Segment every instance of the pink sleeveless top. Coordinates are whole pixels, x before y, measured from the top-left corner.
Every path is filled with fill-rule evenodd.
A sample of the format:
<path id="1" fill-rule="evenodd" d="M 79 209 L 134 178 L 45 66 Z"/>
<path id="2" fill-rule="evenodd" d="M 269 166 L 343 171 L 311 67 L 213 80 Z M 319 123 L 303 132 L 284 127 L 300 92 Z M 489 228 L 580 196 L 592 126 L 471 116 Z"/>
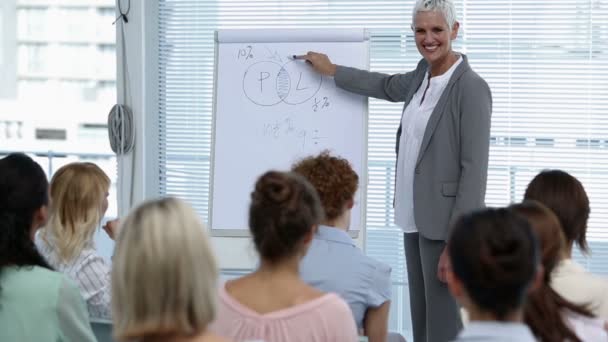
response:
<path id="1" fill-rule="evenodd" d="M 260 314 L 243 305 L 230 296 L 222 285 L 219 291 L 219 302 L 216 320 L 210 325 L 210 330 L 219 335 L 237 342 L 246 341 L 285 342 L 354 342 L 358 341 L 357 329 L 350 308 L 337 294 L 329 293 L 308 302 L 299 305 L 265 314 Z"/>

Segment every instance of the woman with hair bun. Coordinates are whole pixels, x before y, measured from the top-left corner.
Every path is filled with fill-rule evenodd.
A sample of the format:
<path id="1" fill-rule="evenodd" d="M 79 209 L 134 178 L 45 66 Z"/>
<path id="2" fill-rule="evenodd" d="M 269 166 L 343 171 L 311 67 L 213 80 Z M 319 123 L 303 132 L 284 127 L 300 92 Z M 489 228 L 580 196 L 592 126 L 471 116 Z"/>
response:
<path id="1" fill-rule="evenodd" d="M 218 317 L 211 327 L 211 331 L 236 341 L 251 340 L 262 340 L 266 342 L 350 342 L 357 341 L 357 330 L 349 307 L 337 294 L 323 293 L 308 285 L 299 276 L 299 265 L 311 242 L 318 225 L 324 216 L 316 190 L 303 178 L 293 173 L 270 171 L 259 177 L 252 192 L 249 214 L 249 225 L 255 247 L 261 258 L 259 268 L 249 275 L 230 281 L 220 287 Z"/>
<path id="2" fill-rule="evenodd" d="M 538 244 L 527 221 L 506 209 L 486 209 L 462 216 L 455 224 L 447 247 L 451 264 L 447 272 L 449 290 L 458 302 L 467 309 L 470 315 L 470 322 L 459 334 L 456 341 L 503 341 L 536 342 L 534 335 L 523 322 L 523 308 L 528 293 L 539 274 L 539 251 Z"/>

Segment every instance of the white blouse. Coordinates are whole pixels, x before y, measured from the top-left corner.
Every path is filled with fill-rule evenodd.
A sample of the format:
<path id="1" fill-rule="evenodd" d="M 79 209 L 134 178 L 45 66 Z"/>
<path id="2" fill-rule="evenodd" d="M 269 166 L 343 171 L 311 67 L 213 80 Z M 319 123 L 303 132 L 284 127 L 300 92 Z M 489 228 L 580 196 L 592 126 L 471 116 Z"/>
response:
<path id="1" fill-rule="evenodd" d="M 608 341 L 608 333 L 604 327 L 605 321 L 601 319 L 587 317 L 571 312 L 566 311 L 563 315 L 569 325 L 577 336 L 583 341 Z"/>
<path id="2" fill-rule="evenodd" d="M 608 321 L 608 279 L 593 274 L 571 259 L 563 259 L 554 270 L 551 276 L 551 287 L 560 295 L 571 302 L 582 305 L 587 305 L 592 312 L 598 317 Z"/>
<path id="3" fill-rule="evenodd" d="M 399 151 L 397 163 L 397 180 L 395 196 L 395 222 L 405 233 L 413 233 L 418 231 L 415 223 L 414 214 L 413 192 L 414 172 L 420 149 L 428 121 L 455 70 L 464 58 L 460 57 L 455 64 L 444 74 L 429 78 L 429 71 L 426 72 L 423 82 L 403 112 L 401 124 L 402 130 L 399 143 Z"/>

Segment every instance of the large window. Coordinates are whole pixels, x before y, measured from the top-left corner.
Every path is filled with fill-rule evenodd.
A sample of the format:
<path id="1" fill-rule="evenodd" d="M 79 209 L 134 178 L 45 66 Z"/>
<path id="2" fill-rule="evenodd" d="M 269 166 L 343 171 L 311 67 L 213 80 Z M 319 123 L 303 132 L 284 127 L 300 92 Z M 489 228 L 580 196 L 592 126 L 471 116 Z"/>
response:
<path id="1" fill-rule="evenodd" d="M 49 177 L 62 165 L 75 161 L 89 161 L 98 164 L 111 178 L 115 185 L 116 176 L 116 160 L 109 146 L 107 135 L 107 115 L 111 107 L 116 101 L 116 67 L 114 13 L 115 0 L 82 1 L 78 0 L 1 0 L 0 5 L 0 157 L 8 153 L 17 151 L 29 153 L 43 166 Z M 112 250 L 112 244 L 102 231 L 96 235 L 102 255 L 109 258 Z M 116 217 L 116 190 L 114 185 L 110 190 L 110 207 L 107 213 L 109 217 Z"/>
<path id="2" fill-rule="evenodd" d="M 487 204 L 496 207 L 519 201 L 529 180 L 542 168 L 561 168 L 582 179 L 591 199 L 592 211 L 588 233 L 593 255 L 581 261 L 595 273 L 608 273 L 608 230 L 604 229 L 608 216 L 608 0 L 567 0 L 527 2 L 503 0 L 455 0 L 461 29 L 454 48 L 468 55 L 471 66 L 490 83 L 494 98 Z M 158 0 L 159 50 L 159 111 L 160 189 L 162 194 L 174 194 L 190 200 L 205 218 L 208 210 L 214 52 L 214 30 L 225 28 L 328 28 L 366 27 L 371 31 L 371 70 L 394 74 L 413 69 L 419 58 L 410 28 L 413 0 L 360 1 L 338 0 L 299 1 L 295 0 L 218 0 L 201 3 L 170 0 Z M 367 253 L 392 265 L 393 270 L 394 294 L 390 328 L 408 333 L 410 329 L 406 273 L 401 232 L 393 225 L 394 141 L 403 105 L 370 99 L 369 110 L 369 174 L 367 218 Z"/>

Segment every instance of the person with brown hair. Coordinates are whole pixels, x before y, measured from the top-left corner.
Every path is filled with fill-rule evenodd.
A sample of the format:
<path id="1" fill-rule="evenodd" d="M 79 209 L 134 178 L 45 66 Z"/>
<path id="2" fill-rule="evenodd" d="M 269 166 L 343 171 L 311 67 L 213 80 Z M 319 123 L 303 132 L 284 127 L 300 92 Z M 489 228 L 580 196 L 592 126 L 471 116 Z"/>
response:
<path id="1" fill-rule="evenodd" d="M 319 195 L 325 216 L 315 235 L 311 245 L 300 265 L 300 273 L 304 281 L 322 291 L 338 293 L 348 302 L 360 331 L 372 342 L 386 341 L 388 330 L 388 321 L 391 293 L 390 267 L 367 256 L 358 248 L 347 232 L 350 226 L 351 214 L 358 185 L 358 176 L 346 159 L 331 155 L 327 150 L 316 156 L 305 158 L 292 165 L 292 171 L 303 176 L 313 185 Z"/>
<path id="2" fill-rule="evenodd" d="M 337 294 L 321 292 L 305 283 L 299 275 L 299 265 L 313 238 L 316 228 L 323 218 L 323 212 L 316 190 L 298 174 L 270 171 L 259 177 L 252 192 L 249 214 L 249 225 L 254 244 L 260 256 L 260 267 L 252 273 L 231 281 L 220 287 L 217 320 L 211 325 L 211 331 L 236 341 L 251 340 L 262 340 L 266 342 L 352 342 L 357 340 L 356 326 L 348 305 Z"/>
<path id="3" fill-rule="evenodd" d="M 586 237 L 588 219 L 590 212 L 589 200 L 584 188 L 580 181 L 571 175 L 561 170 L 545 170 L 538 174 L 529 184 L 525 192 L 524 199 L 538 201 L 553 211 L 559 221 L 563 235 L 565 239 L 564 249 L 551 277 L 551 287 L 564 298 L 573 303 L 586 306 L 597 316 L 608 320 L 608 279 L 602 278 L 590 273 L 572 259 L 572 251 L 575 243 L 583 253 L 590 253 Z"/>
<path id="4" fill-rule="evenodd" d="M 508 209 L 528 220 L 541 245 L 541 261 L 544 271 L 540 285 L 531 291 L 524 309 L 525 321 L 539 340 L 544 341 L 569 341 L 573 342 L 592 341 L 608 341 L 608 336 L 604 328 L 604 322 L 598 319 L 594 319 L 594 315 L 584 306 L 570 302 L 557 293 L 550 285 L 552 272 L 563 256 L 565 241 L 558 219 L 552 211 L 537 201 L 524 201 L 523 203 L 513 205 Z"/>
<path id="5" fill-rule="evenodd" d="M 486 209 L 463 215 L 455 222 L 448 244 L 450 263 L 447 272 L 448 287 L 453 296 L 470 313 L 470 321 L 459 334 L 455 341 L 497 341 L 537 342 L 533 334 L 523 322 L 523 309 L 527 294 L 533 286 L 535 278 L 540 274 L 539 246 L 528 222 L 511 211 L 502 209 Z M 563 342 L 563 340 L 545 340 L 549 342 Z"/>

